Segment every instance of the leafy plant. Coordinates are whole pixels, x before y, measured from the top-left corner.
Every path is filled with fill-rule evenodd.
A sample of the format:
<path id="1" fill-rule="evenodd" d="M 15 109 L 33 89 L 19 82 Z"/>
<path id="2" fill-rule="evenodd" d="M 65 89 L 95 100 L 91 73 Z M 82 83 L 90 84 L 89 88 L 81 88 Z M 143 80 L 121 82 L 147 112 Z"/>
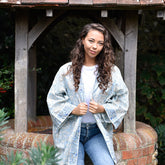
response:
<path id="1" fill-rule="evenodd" d="M 58 165 L 59 159 L 58 149 L 50 145 L 48 145 L 44 142 L 40 142 L 40 145 L 38 142 L 38 146 L 36 149 L 35 147 L 30 150 L 29 153 L 30 158 L 25 158 L 22 152 L 18 152 L 18 150 L 15 154 L 14 151 L 11 151 L 8 155 L 7 153 L 7 157 L 3 156 L 1 156 L 1 159 L 0 164 L 3 165 L 30 165 Z"/>
<path id="2" fill-rule="evenodd" d="M 9 113 L 7 115 L 11 117 L 11 118 L 14 117 L 14 91 L 13 87 L 14 71 L 14 50 L 15 52 L 14 45 L 14 19 L 11 18 L 14 16 L 11 12 L 4 10 L 0 9 L 0 25 L 1 23 L 0 30 L 0 109 L 4 108 L 5 107 L 4 111 Z"/>
<path id="3" fill-rule="evenodd" d="M 4 112 L 4 109 L 1 110 L 0 108 L 0 142 L 2 139 L 3 131 L 9 127 L 4 126 L 8 123 L 7 119 L 10 117 L 7 117 L 7 113 Z"/>
<path id="4" fill-rule="evenodd" d="M 18 150 L 14 155 L 14 151 L 11 151 L 10 154 L 7 154 L 7 159 L 5 156 L 1 156 L 2 161 L 0 163 L 2 165 L 10 165 L 8 164 L 13 165 L 27 165 L 27 161 L 24 157 L 23 159 L 23 153 L 22 152 L 18 152 Z"/>
<path id="5" fill-rule="evenodd" d="M 4 91 L 12 88 L 13 84 L 13 74 L 14 70 L 12 69 L 15 67 L 11 66 L 7 66 L 3 67 L 0 71 L 0 85 L 1 89 L 0 87 L 1 91 L 0 92 L 3 93 L 2 91 L 4 88 Z"/>
<path id="6" fill-rule="evenodd" d="M 161 124 L 159 125 L 154 129 L 157 131 L 158 137 L 158 151 L 159 155 L 158 153 L 158 159 L 161 160 L 162 165 L 163 164 L 165 164 L 165 124 Z"/>
<path id="7" fill-rule="evenodd" d="M 138 63 L 137 76 L 137 99 L 136 110 L 137 120 L 150 124 L 154 129 L 155 127 L 158 135 L 158 152 L 159 150 L 158 157 L 158 161 L 160 165 L 164 165 L 165 156 L 164 134 L 165 128 L 164 130 L 165 118 L 165 49 L 164 45 L 165 41 L 165 28 L 163 28 L 165 25 L 165 21 L 159 20 L 156 16 L 156 11 L 144 11 L 143 16 L 142 14 L 143 19 L 141 27 L 139 29 L 138 55 Z"/>
<path id="8" fill-rule="evenodd" d="M 15 116 L 14 115 L 14 98 L 13 81 L 13 71 L 14 73 L 13 68 L 15 67 L 11 66 L 5 66 L 2 68 L 0 68 L 0 108 L 4 108 L 4 111 L 9 113 L 7 115 L 11 117 Z"/>
<path id="9" fill-rule="evenodd" d="M 155 11 L 151 11 L 149 12 L 144 12 L 143 18 L 144 17 L 145 18 L 142 25 L 139 29 L 139 39 L 138 46 L 139 44 L 138 55 L 138 59 L 137 82 L 137 120 L 139 120 L 145 122 L 149 124 L 154 128 L 159 125 L 164 123 L 165 119 L 165 83 L 165 58 L 164 53 L 165 55 L 165 49 L 163 45 L 165 41 L 165 37 L 163 37 L 165 31 L 162 25 L 165 25 L 165 22 L 162 21 L 157 19 Z"/>
<path id="10" fill-rule="evenodd" d="M 35 148 L 32 148 L 30 152 L 29 152 L 31 159 L 29 163 L 31 164 L 38 165 L 58 165 L 58 161 L 60 160 L 59 158 L 58 149 L 53 146 L 45 144 L 44 142 L 40 142 L 40 145 L 38 142 L 37 146 L 39 147 Z"/>

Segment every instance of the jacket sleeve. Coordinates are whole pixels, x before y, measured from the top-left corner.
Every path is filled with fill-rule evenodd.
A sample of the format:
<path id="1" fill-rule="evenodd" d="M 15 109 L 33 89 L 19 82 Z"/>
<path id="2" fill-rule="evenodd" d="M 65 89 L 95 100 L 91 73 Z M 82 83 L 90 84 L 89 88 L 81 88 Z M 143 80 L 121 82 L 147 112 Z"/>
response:
<path id="1" fill-rule="evenodd" d="M 67 118 L 71 117 L 73 115 L 69 115 L 76 106 L 72 104 L 71 103 L 70 99 L 67 93 L 67 90 L 65 86 L 65 82 L 63 73 L 63 69 L 61 67 L 60 69 L 57 73 L 55 77 L 51 87 L 48 93 L 47 97 L 47 101 L 49 112 L 52 118 L 54 126 L 59 128 L 64 122 Z"/>
<path id="2" fill-rule="evenodd" d="M 102 117 L 101 117 L 104 122 L 108 123 L 112 123 L 116 130 L 122 121 L 128 109 L 129 103 L 128 89 L 127 88 L 124 82 L 119 69 L 115 66 L 114 69 L 114 71 L 112 75 L 112 83 L 114 83 L 114 94 L 108 97 L 103 105 L 104 108 L 106 113 L 101 114 Z"/>

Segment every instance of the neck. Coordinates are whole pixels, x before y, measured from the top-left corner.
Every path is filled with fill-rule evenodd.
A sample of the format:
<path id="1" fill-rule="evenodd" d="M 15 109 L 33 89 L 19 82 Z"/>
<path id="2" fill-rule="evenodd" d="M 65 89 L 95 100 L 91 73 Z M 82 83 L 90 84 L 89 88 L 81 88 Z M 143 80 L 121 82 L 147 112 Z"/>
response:
<path id="1" fill-rule="evenodd" d="M 85 59 L 84 65 L 87 66 L 92 66 L 96 65 L 95 59 Z"/>

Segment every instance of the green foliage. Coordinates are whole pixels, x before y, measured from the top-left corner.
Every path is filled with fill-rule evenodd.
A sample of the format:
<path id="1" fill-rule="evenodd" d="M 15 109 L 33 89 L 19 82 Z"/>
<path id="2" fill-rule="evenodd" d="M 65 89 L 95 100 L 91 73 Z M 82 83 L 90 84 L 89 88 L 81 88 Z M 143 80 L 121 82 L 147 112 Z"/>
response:
<path id="1" fill-rule="evenodd" d="M 158 161 L 160 165 L 165 165 L 165 133 L 164 135 L 165 129 L 165 72 L 165 49 L 164 45 L 165 41 L 165 21 L 156 18 L 156 11 L 145 11 L 143 15 L 142 24 L 143 25 L 139 28 L 138 57 L 137 82 L 137 99 L 136 110 L 137 120 L 150 124 L 154 129 L 155 127 L 158 135 Z"/>
<path id="2" fill-rule="evenodd" d="M 29 158 L 25 158 L 22 152 L 18 152 L 18 150 L 15 154 L 12 150 L 8 155 L 7 153 L 7 159 L 5 156 L 1 156 L 1 159 L 0 164 L 3 165 L 30 165 L 58 165 L 58 163 L 60 159 L 58 158 L 59 156 L 57 148 L 55 148 L 52 146 L 45 144 L 47 143 L 41 142 L 38 146 L 37 148 L 32 148 L 29 152 L 30 157 Z"/>
<path id="3" fill-rule="evenodd" d="M 22 152 L 18 152 L 18 150 L 14 155 L 14 151 L 11 151 L 8 155 L 7 153 L 7 158 L 3 156 L 1 156 L 2 161 L 0 161 L 0 164 L 3 165 L 27 165 L 27 161 L 24 157 L 23 159 L 23 153 Z"/>
<path id="4" fill-rule="evenodd" d="M 14 98 L 13 83 L 13 66 L 4 66 L 4 67 L 0 69 L 0 108 L 7 107 L 3 109 L 6 111 L 4 112 L 8 112 L 8 116 L 9 116 L 13 117 L 14 115 L 14 103 L 13 96 Z"/>
<path id="5" fill-rule="evenodd" d="M 165 56 L 158 55 L 160 56 L 158 57 L 153 54 L 148 54 L 146 53 L 142 58 L 143 61 L 145 65 L 141 66 L 142 67 L 138 70 L 137 85 L 137 118 L 150 124 L 154 127 L 165 121 L 165 93 L 165 89 L 164 91 L 165 85 L 164 83 L 165 79 L 165 67 L 163 63 L 164 62 L 165 64 Z M 157 61 L 157 58 L 160 58 L 159 61 Z"/>
<path id="6" fill-rule="evenodd" d="M 165 164 L 165 124 L 161 124 L 157 126 L 155 130 L 157 131 L 158 137 L 158 151 L 159 155 L 158 153 L 158 159 L 162 161 L 159 161 L 162 163 L 160 164 Z"/>
<path id="7" fill-rule="evenodd" d="M 39 146 L 36 148 L 32 148 L 29 152 L 30 157 L 29 158 L 25 158 L 22 152 L 18 152 L 18 150 L 15 154 L 14 151 L 11 151 L 8 155 L 7 153 L 7 157 L 3 156 L 1 156 L 1 160 L 0 163 L 2 165 L 30 165 L 58 165 L 59 159 L 58 149 L 53 147 L 54 146 L 47 145 L 46 143 L 42 142 L 41 143 L 37 145 Z"/>
<path id="8" fill-rule="evenodd" d="M 11 66 L 7 66 L 3 67 L 0 71 L 0 87 L 4 89 L 4 90 L 8 90 L 12 88 L 13 84 L 13 74 L 14 70 L 12 69 L 15 67 Z"/>
<path id="9" fill-rule="evenodd" d="M 165 41 L 165 37 L 163 37 L 165 33 L 165 31 L 163 27 L 165 26 L 165 22 L 156 18 L 156 13 L 153 11 L 149 11 L 144 13 L 143 17 L 145 17 L 145 18 L 142 25 L 139 30 L 139 40 L 138 59 L 137 82 L 137 120 L 139 120 L 147 123 L 153 126 L 154 128 L 165 121 L 165 49 L 163 44 Z"/>
<path id="10" fill-rule="evenodd" d="M 15 116 L 14 115 L 14 96 L 13 83 L 14 75 L 13 77 L 14 67 L 14 20 L 12 17 L 12 13 L 8 11 L 0 9 L 0 53 L 0 109 L 4 108 L 5 107 L 4 111 L 9 113 L 7 114 L 11 117 Z M 10 21 L 5 21 L 8 20 Z"/>
<path id="11" fill-rule="evenodd" d="M 1 138 L 3 134 L 3 131 L 9 127 L 4 126 L 8 123 L 8 120 L 6 120 L 10 117 L 7 117 L 7 113 L 5 113 L 3 109 L 1 110 L 0 108 L 0 141 L 3 139 Z"/>
<path id="12" fill-rule="evenodd" d="M 40 142 L 40 144 L 36 144 L 39 146 L 37 148 L 33 148 L 29 153 L 31 158 L 30 164 L 39 165 L 58 165 L 58 161 L 60 160 L 59 158 L 58 149 L 53 147 L 53 146 L 45 144 L 46 143 Z"/>

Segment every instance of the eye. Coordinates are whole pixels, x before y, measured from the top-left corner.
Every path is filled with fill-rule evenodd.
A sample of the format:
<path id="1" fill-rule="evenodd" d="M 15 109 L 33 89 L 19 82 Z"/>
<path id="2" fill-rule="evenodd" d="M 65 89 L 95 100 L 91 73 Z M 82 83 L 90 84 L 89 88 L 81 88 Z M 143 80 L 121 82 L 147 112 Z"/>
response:
<path id="1" fill-rule="evenodd" d="M 103 46 L 105 44 L 101 42 L 97 43 L 101 46 Z"/>
<path id="2" fill-rule="evenodd" d="M 91 43 L 95 42 L 93 40 L 89 40 L 90 44 Z"/>

